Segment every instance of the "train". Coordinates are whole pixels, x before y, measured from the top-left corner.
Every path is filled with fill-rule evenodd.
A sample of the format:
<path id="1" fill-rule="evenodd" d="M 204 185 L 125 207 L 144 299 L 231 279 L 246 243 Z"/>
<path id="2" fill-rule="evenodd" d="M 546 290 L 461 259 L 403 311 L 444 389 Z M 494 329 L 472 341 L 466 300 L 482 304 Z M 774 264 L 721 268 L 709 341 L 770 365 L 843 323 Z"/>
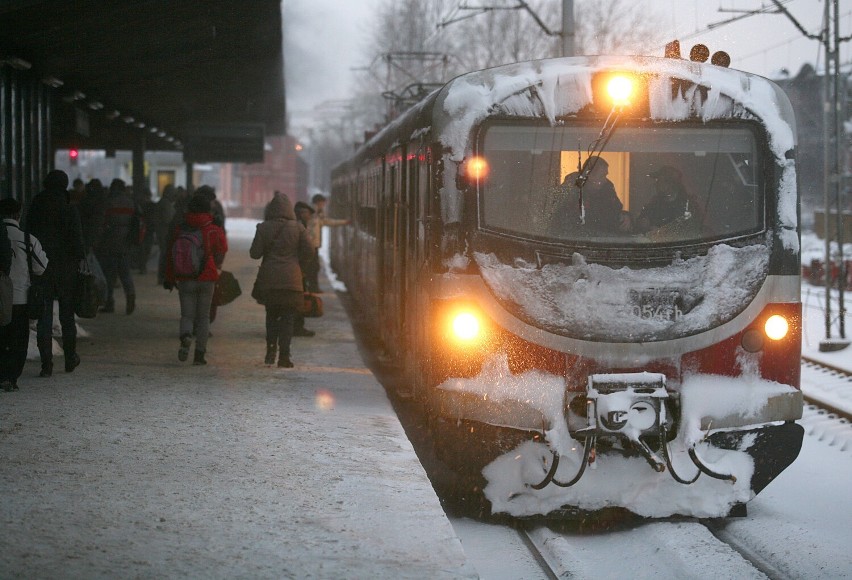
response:
<path id="1" fill-rule="evenodd" d="M 477 491 L 489 513 L 517 517 L 583 517 L 616 509 L 649 518 L 747 516 L 747 504 L 797 458 L 802 445 L 800 372 L 802 305 L 795 120 L 789 100 L 772 80 L 728 67 L 730 57 L 698 45 L 690 55 L 563 57 L 516 63 L 463 74 L 446 83 L 377 132 L 332 170 L 329 215 L 351 219 L 351 226 L 328 229 L 329 263 L 382 349 L 382 356 L 402 373 L 401 395 L 416 400 L 428 422 L 436 453 L 465 489 Z M 603 205 L 616 216 L 604 224 Z"/>

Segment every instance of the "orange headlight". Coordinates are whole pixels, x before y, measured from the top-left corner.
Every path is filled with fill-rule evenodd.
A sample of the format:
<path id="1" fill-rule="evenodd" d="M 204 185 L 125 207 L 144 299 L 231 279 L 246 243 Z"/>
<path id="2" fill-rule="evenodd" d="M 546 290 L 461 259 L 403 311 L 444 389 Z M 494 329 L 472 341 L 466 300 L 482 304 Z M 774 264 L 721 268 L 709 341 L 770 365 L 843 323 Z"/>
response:
<path id="1" fill-rule="evenodd" d="M 631 95 L 633 94 L 634 84 L 631 78 L 623 75 L 615 75 L 608 80 L 607 87 L 607 93 L 611 99 L 614 106 L 624 106 L 629 105 Z"/>
<path id="2" fill-rule="evenodd" d="M 769 317 L 764 324 L 764 331 L 767 337 L 773 340 L 780 340 L 787 336 L 789 329 L 789 324 L 786 318 L 781 315 L 776 314 Z"/>
<path id="3" fill-rule="evenodd" d="M 488 176 L 489 168 L 488 162 L 483 157 L 475 156 L 466 161 L 466 174 L 469 179 L 474 180 L 481 180 Z"/>
<path id="4" fill-rule="evenodd" d="M 473 311 L 465 310 L 461 310 L 453 315 L 451 320 L 452 334 L 456 340 L 467 343 L 471 342 L 479 338 L 482 333 L 482 326 L 478 317 Z"/>

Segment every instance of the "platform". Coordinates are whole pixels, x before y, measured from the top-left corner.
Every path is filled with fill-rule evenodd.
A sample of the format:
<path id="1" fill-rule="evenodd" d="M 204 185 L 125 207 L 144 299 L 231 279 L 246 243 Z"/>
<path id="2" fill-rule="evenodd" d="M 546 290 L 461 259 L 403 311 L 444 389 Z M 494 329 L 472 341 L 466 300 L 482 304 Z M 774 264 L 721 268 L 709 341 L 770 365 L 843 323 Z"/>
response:
<path id="1" fill-rule="evenodd" d="M 156 286 L 156 274 L 136 275 L 137 310 L 125 316 L 123 293 L 116 290 L 116 312 L 79 322 L 89 337 L 79 339 L 80 368 L 65 374 L 60 356 L 52 378 L 38 378 L 39 362 L 29 360 L 16 392 L 0 394 L 0 520 L 1 524 L 0 577 L 55 578 L 465 578 L 476 576 L 384 391 L 360 357 L 351 325 L 338 297 L 324 278 L 325 317 L 308 322 L 317 337 L 293 339 L 294 370 L 265 366 L 264 310 L 249 297 L 258 262 L 248 258 L 249 239 L 232 237 L 225 268 L 238 276 L 244 295 L 219 310 L 208 347 L 206 367 L 178 362 L 178 295 Z"/>

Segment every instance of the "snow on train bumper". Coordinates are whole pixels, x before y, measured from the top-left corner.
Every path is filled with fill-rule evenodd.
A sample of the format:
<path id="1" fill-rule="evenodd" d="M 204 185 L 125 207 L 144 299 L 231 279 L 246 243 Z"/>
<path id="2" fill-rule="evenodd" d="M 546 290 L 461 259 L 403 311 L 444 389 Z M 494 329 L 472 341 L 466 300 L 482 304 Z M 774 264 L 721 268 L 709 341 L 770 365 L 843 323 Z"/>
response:
<path id="1" fill-rule="evenodd" d="M 506 427 L 519 430 L 544 432 L 552 430 L 565 420 L 563 409 L 570 402 L 565 400 L 566 386 L 563 377 L 534 370 L 515 375 L 510 372 L 505 354 L 496 354 L 486 361 L 479 376 L 469 378 L 451 378 L 438 385 L 430 395 L 430 405 L 434 414 L 450 419 L 474 421 L 498 427 Z M 803 401 L 801 392 L 789 386 L 762 380 L 756 377 L 722 377 L 706 375 L 693 375 L 685 379 L 680 389 L 681 416 L 695 420 L 689 427 L 702 431 L 721 429 L 733 429 L 772 422 L 797 420 L 801 418 Z"/>
<path id="2" fill-rule="evenodd" d="M 543 434 L 544 441 L 527 441 L 497 457 L 482 471 L 488 481 L 485 491 L 494 511 L 519 516 L 545 514 L 570 508 L 588 511 L 620 506 L 647 517 L 663 517 L 676 514 L 710 518 L 727 515 L 734 505 L 746 503 L 797 458 L 804 432 L 794 421 L 802 416 L 802 395 L 795 388 L 754 377 L 726 377 L 695 375 L 686 377 L 677 392 L 666 391 L 666 376 L 656 373 L 592 374 L 585 392 L 566 391 L 563 378 L 535 370 L 512 376 L 504 356 L 496 355 L 486 362 L 479 376 L 467 379 L 449 379 L 437 387 L 433 401 L 434 408 L 442 417 Z M 678 432 L 669 434 L 675 424 Z"/>

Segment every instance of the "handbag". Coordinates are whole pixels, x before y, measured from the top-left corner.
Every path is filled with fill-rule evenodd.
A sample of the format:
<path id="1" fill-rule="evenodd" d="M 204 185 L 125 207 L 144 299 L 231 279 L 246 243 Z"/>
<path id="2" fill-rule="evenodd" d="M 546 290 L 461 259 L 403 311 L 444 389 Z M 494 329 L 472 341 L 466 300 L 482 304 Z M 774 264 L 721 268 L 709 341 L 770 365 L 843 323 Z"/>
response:
<path id="1" fill-rule="evenodd" d="M 216 282 L 214 289 L 213 300 L 213 304 L 217 306 L 221 306 L 229 304 L 242 294 L 242 292 L 238 281 L 232 273 L 227 271 L 222 270 L 219 275 L 219 279 Z"/>
<path id="2" fill-rule="evenodd" d="M 74 301 L 74 308 L 75 314 L 81 318 L 95 318 L 101 303 L 97 279 L 95 275 L 89 270 L 87 262 L 83 261 L 81 268 L 78 272 L 75 288 Z"/>
<path id="3" fill-rule="evenodd" d="M 323 314 L 323 304 L 321 296 L 306 291 L 303 296 L 303 300 L 297 310 L 300 315 L 306 318 L 312 318 L 321 317 Z"/>
<path id="4" fill-rule="evenodd" d="M 38 276 L 34 276 L 32 269 L 32 248 L 29 233 L 24 233 L 27 256 L 27 264 L 30 284 L 27 291 L 27 300 L 26 309 L 28 320 L 35 320 L 39 319 L 44 311 L 44 306 L 46 289 Z"/>

